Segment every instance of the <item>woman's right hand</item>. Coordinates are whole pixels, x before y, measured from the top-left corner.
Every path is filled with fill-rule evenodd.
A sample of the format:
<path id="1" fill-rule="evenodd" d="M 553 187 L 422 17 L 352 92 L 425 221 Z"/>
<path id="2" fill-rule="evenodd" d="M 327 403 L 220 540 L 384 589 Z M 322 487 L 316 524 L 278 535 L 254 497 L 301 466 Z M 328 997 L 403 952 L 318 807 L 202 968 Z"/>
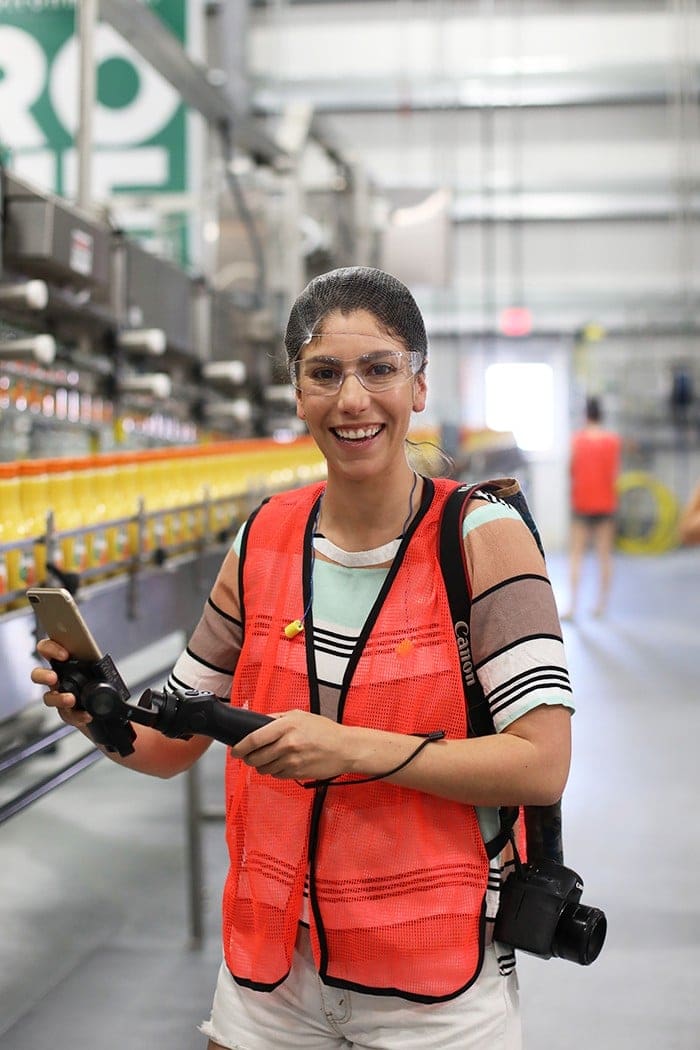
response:
<path id="1" fill-rule="evenodd" d="M 31 673 L 31 680 L 39 685 L 46 686 L 48 690 L 43 697 L 43 701 L 46 706 L 55 708 L 65 723 L 79 728 L 84 729 L 91 720 L 91 715 L 84 711 L 75 709 L 76 701 L 74 694 L 55 691 L 59 677 L 53 669 L 41 666 L 33 669 Z M 65 661 L 69 659 L 70 655 L 66 649 L 51 639 L 46 638 L 39 642 L 37 648 L 39 655 L 47 661 L 52 660 Z"/>

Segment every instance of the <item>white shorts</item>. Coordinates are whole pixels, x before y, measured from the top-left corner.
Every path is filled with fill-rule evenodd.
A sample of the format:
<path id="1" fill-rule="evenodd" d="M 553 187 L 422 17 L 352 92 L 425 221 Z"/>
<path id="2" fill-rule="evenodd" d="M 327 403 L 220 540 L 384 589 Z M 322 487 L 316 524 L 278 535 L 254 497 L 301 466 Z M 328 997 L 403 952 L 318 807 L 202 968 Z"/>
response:
<path id="1" fill-rule="evenodd" d="M 286 980 L 272 992 L 260 992 L 236 984 L 224 963 L 220 968 L 210 1020 L 199 1027 L 203 1034 L 229 1050 L 338 1050 L 352 1046 L 356 1050 L 522 1050 L 517 978 L 514 971 L 505 977 L 500 974 L 494 945 L 487 946 L 482 971 L 473 985 L 461 995 L 444 1003 L 422 1004 L 390 996 L 376 996 L 324 985 L 314 968 L 308 930 L 300 925 L 291 971 Z"/>

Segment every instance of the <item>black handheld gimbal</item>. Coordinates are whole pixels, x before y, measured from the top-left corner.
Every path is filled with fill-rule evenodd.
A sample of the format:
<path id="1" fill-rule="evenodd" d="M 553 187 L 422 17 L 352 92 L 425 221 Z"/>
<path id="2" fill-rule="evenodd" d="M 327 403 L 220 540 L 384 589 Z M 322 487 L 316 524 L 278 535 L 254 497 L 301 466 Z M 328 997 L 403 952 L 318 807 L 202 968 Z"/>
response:
<path id="1" fill-rule="evenodd" d="M 98 661 L 50 661 L 59 679 L 57 690 L 72 693 L 76 697 L 77 707 L 90 713 L 93 719 L 86 728 L 94 742 L 108 751 L 124 756 L 133 753 L 136 734 L 131 722 L 148 726 L 171 738 L 188 739 L 194 735 L 208 736 L 230 746 L 234 745 L 249 733 L 270 721 L 269 716 L 231 706 L 211 693 L 166 687 L 162 690 L 145 689 L 136 704 L 128 702 L 130 693 L 110 656 L 106 655 Z"/>

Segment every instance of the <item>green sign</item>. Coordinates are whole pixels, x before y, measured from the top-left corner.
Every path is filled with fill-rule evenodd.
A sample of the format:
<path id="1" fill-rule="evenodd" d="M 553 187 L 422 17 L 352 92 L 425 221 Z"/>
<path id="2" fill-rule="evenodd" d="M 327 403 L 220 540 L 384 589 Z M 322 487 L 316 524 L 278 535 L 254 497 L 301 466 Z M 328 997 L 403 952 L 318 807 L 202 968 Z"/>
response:
<path id="1" fill-rule="evenodd" d="M 79 48 L 76 27 L 76 4 L 67 0 L 0 0 L 0 145 L 14 172 L 37 186 L 68 198 L 75 198 L 77 179 L 76 129 L 78 124 Z M 187 187 L 187 114 L 175 90 L 109 25 L 100 21 L 95 31 L 95 51 L 97 95 L 93 120 L 92 198 L 101 202 L 115 193 L 183 193 Z M 187 0 L 156 0 L 148 5 L 181 42 L 185 41 Z"/>

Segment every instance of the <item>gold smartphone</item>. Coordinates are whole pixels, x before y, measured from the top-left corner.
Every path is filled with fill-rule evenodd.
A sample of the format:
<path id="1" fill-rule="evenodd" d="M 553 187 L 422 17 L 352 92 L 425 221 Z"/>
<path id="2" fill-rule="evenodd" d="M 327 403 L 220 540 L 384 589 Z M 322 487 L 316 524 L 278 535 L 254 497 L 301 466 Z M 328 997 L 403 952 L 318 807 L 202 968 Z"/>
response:
<path id="1" fill-rule="evenodd" d="M 77 605 L 71 594 L 63 588 L 29 588 L 26 593 L 29 601 L 32 605 L 39 621 L 49 637 L 59 643 L 76 659 L 86 661 L 95 661 L 101 659 L 102 653 L 83 618 Z"/>

